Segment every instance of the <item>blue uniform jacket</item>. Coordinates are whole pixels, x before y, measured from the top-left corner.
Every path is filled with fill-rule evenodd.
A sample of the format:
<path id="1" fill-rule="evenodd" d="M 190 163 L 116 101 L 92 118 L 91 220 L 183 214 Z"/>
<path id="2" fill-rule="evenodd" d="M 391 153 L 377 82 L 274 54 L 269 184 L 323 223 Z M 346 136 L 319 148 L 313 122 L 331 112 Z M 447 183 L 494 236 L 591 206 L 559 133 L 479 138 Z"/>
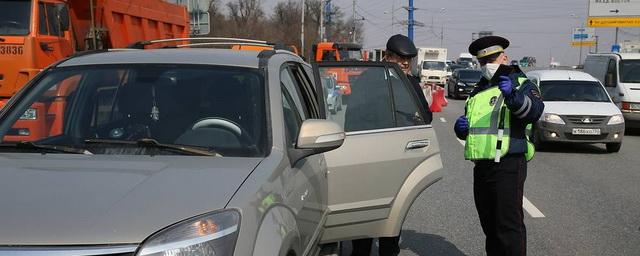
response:
<path id="1" fill-rule="evenodd" d="M 518 90 L 514 89 L 518 86 L 518 78 L 527 76 L 520 70 L 518 66 L 512 66 L 508 69 L 499 69 L 490 81 L 483 77 L 477 84 L 475 90 L 469 95 L 471 97 L 484 90 L 493 86 L 497 86 L 499 76 L 508 76 L 512 82 L 513 89 L 511 95 L 505 95 L 505 103 L 511 112 L 510 135 L 510 142 L 508 154 L 526 153 L 527 149 L 526 136 L 526 126 L 536 122 L 542 114 L 544 109 L 544 104 L 540 96 L 540 92 L 535 84 L 528 80 L 523 83 Z M 456 132 L 456 136 L 461 140 L 465 140 L 469 132 L 461 133 Z"/>

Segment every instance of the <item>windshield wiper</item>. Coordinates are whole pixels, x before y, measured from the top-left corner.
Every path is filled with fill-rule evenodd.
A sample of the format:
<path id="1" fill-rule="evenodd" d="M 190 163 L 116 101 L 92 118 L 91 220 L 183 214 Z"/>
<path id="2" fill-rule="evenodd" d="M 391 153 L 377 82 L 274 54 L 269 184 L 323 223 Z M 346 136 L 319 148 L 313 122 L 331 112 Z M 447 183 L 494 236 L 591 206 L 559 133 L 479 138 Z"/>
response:
<path id="1" fill-rule="evenodd" d="M 40 150 L 43 154 L 46 151 L 54 151 L 66 153 L 79 154 L 83 154 L 92 155 L 92 153 L 85 149 L 59 145 L 37 144 L 33 142 L 27 141 L 21 141 L 23 142 L 18 142 L 14 144 L 0 144 L 0 147 L 8 147 L 20 149 L 35 150 Z"/>
<path id="2" fill-rule="evenodd" d="M 214 151 L 208 151 L 182 145 L 166 144 L 159 143 L 157 140 L 149 138 L 144 138 L 136 141 L 120 140 L 98 139 L 86 139 L 84 142 L 87 144 L 104 144 L 123 145 L 127 145 L 144 147 L 162 149 L 178 151 L 183 153 L 187 153 L 192 155 L 207 156 L 222 156 Z"/>

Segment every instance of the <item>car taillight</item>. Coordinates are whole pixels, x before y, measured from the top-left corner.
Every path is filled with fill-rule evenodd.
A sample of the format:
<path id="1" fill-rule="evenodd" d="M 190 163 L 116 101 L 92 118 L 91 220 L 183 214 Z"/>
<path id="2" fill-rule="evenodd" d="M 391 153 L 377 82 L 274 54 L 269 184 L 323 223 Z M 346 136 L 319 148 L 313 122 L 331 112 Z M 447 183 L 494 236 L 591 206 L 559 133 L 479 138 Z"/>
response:
<path id="1" fill-rule="evenodd" d="M 622 102 L 622 109 L 625 110 L 631 110 L 631 104 L 628 102 Z"/>

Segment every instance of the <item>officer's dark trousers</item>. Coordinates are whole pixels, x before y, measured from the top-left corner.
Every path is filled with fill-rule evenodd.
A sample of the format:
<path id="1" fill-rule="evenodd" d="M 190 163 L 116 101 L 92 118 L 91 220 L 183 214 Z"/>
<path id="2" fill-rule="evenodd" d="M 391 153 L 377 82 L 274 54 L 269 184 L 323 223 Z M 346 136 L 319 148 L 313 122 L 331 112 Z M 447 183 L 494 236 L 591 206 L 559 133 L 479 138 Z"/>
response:
<path id="1" fill-rule="evenodd" d="M 477 161 L 474 170 L 474 198 L 483 231 L 486 236 L 486 251 L 488 256 L 526 256 L 526 231 L 523 219 L 524 218 L 522 205 L 523 195 L 523 188 L 527 173 L 527 165 L 523 154 L 504 156 L 498 164 L 493 161 Z"/>
<path id="2" fill-rule="evenodd" d="M 400 236 L 395 237 L 382 237 L 378 238 L 379 242 L 379 256 L 393 256 L 398 255 L 400 251 L 399 246 L 399 242 Z M 372 238 L 368 238 L 364 239 L 352 240 L 352 246 L 353 248 L 351 256 L 367 256 L 371 255 L 371 252 L 373 240 Z"/>

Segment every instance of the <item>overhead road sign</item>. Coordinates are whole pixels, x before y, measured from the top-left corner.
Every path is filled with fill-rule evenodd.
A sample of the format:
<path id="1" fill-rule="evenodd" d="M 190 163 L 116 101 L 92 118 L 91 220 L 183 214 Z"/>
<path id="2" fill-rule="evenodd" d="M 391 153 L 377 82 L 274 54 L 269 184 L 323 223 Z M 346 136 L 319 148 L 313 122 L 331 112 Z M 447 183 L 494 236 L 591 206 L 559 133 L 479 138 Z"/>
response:
<path id="1" fill-rule="evenodd" d="M 595 30 L 594 28 L 586 28 L 582 27 L 580 28 L 574 28 L 573 31 L 572 35 L 571 44 L 573 46 L 595 46 L 596 43 Z"/>
<path id="2" fill-rule="evenodd" d="M 640 27 L 640 16 L 635 17 L 589 17 L 586 24 L 590 27 Z"/>
<path id="3" fill-rule="evenodd" d="M 589 7 L 587 25 L 590 27 L 640 27 L 640 0 L 589 0 Z"/>
<path id="4" fill-rule="evenodd" d="M 596 42 L 594 41 L 589 41 L 581 42 L 577 41 L 579 42 L 571 42 L 571 46 L 577 47 L 582 46 L 587 46 L 585 47 L 591 46 L 595 46 L 596 44 Z"/>

